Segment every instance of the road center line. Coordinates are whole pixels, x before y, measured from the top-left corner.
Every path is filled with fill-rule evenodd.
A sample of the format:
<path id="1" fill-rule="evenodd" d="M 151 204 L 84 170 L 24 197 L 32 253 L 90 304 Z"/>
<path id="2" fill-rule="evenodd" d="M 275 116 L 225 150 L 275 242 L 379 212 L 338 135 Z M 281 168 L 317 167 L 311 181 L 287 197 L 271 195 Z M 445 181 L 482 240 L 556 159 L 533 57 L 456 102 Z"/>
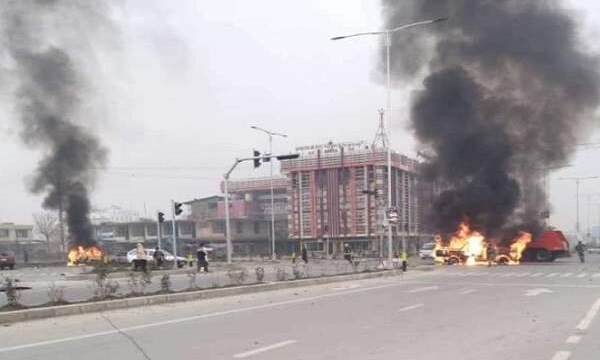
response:
<path id="1" fill-rule="evenodd" d="M 546 276 L 546 277 L 550 278 L 555 277 L 559 275 L 559 273 L 551 273 Z"/>
<path id="2" fill-rule="evenodd" d="M 296 343 L 298 341 L 294 340 L 287 340 L 285 341 L 270 345 L 255 349 L 247 352 L 236 354 L 232 357 L 237 358 L 244 358 L 257 354 L 272 350 L 279 348 Z"/>
<path id="3" fill-rule="evenodd" d="M 427 287 L 425 287 L 414 289 L 407 292 L 409 293 L 417 293 L 427 291 L 438 290 L 439 288 L 439 286 L 431 286 Z"/>
<path id="4" fill-rule="evenodd" d="M 569 336 L 566 341 L 566 343 L 572 344 L 576 344 L 580 342 L 581 338 L 581 336 L 573 335 L 574 336 Z"/>
<path id="5" fill-rule="evenodd" d="M 577 326 L 576 329 L 582 331 L 586 330 L 594 319 L 600 309 L 600 298 L 594 302 L 594 303 L 588 311 L 584 317 Z"/>
<path id="6" fill-rule="evenodd" d="M 570 357 L 571 353 L 570 351 L 558 351 L 552 358 L 552 360 L 566 360 Z"/>
<path id="7" fill-rule="evenodd" d="M 524 277 L 529 275 L 531 273 L 527 272 L 526 272 L 524 273 L 519 274 L 515 277 Z"/>
<path id="8" fill-rule="evenodd" d="M 572 273 L 565 273 L 559 276 L 562 277 L 569 277 L 574 274 Z"/>
<path id="9" fill-rule="evenodd" d="M 531 277 L 539 277 L 545 274 L 543 273 L 534 273 L 536 274 L 532 274 Z"/>
<path id="10" fill-rule="evenodd" d="M 403 312 L 413 310 L 424 306 L 424 304 L 420 303 L 421 304 L 417 304 L 405 307 L 398 310 L 399 312 Z"/>
<path id="11" fill-rule="evenodd" d="M 168 320 L 120 328 L 122 332 L 126 332 L 187 322 L 208 318 L 240 313 L 269 308 L 311 301 L 321 299 L 340 296 L 357 293 L 393 287 L 407 284 L 407 282 L 395 282 L 395 283 L 344 291 L 309 297 L 295 299 L 240 308 L 192 316 Z M 8 347 L 0 348 L 0 353 L 8 352 L 23 349 L 32 348 L 92 338 L 110 335 L 119 333 L 116 329 L 105 331 L 68 337 Z"/>
<path id="12" fill-rule="evenodd" d="M 596 273 L 591 276 L 594 278 L 600 277 L 600 273 Z"/>
<path id="13" fill-rule="evenodd" d="M 575 277 L 579 278 L 582 278 L 586 276 L 588 274 L 586 273 L 582 273 L 580 274 L 579 274 Z"/>
<path id="14" fill-rule="evenodd" d="M 466 289 L 468 290 L 464 290 L 459 293 L 461 295 L 465 295 L 470 294 L 476 291 L 475 289 Z"/>

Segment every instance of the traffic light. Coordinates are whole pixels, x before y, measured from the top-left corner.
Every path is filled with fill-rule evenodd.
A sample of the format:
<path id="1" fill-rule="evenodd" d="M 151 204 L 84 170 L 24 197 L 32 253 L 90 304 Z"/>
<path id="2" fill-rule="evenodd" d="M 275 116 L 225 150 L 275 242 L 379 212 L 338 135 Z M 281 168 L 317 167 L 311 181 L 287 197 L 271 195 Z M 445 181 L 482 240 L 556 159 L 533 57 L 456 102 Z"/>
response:
<path id="1" fill-rule="evenodd" d="M 164 215 L 166 215 L 162 212 L 158 212 L 158 221 L 159 223 L 163 223 L 165 219 L 164 220 Z"/>
<path id="2" fill-rule="evenodd" d="M 182 207 L 183 205 L 182 203 L 174 202 L 174 212 L 176 216 L 181 214 L 183 211 Z"/>
<path id="3" fill-rule="evenodd" d="M 255 150 L 254 149 L 253 154 L 254 160 L 253 158 L 254 167 L 255 169 L 261 166 L 261 161 L 260 157 L 261 153 L 259 151 Z"/>

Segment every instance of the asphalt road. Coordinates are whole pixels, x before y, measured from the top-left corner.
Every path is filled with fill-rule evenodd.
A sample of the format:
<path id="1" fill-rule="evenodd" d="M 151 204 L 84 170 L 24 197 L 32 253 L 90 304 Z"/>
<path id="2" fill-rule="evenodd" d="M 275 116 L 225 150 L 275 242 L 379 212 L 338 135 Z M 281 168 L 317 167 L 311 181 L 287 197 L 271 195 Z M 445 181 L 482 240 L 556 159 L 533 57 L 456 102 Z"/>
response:
<path id="1" fill-rule="evenodd" d="M 230 359 L 414 359 L 474 359 L 587 360 L 597 358 L 600 351 L 600 319 L 595 318 L 600 308 L 600 259 L 594 258 L 589 264 L 578 264 L 572 260 L 546 265 L 526 265 L 506 267 L 436 267 L 433 271 L 411 272 L 402 277 L 358 281 L 232 297 L 27 322 L 0 328 L 0 359 Z"/>

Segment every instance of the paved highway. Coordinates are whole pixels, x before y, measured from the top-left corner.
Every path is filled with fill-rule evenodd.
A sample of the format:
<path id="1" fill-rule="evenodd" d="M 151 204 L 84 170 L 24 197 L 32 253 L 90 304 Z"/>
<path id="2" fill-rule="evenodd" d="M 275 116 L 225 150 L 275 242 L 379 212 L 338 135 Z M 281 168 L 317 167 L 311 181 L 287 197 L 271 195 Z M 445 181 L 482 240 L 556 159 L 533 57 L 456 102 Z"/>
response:
<path id="1" fill-rule="evenodd" d="M 600 307 L 600 262 L 594 258 L 590 264 L 579 264 L 571 260 L 548 265 L 526 265 L 510 267 L 439 267 L 427 272 L 413 272 L 401 277 L 349 282 L 233 297 L 28 322 L 0 328 L 0 359 L 188 359 L 195 358 L 218 359 L 424 359 L 491 359 L 590 360 L 599 354 L 600 320 L 596 318 Z"/>

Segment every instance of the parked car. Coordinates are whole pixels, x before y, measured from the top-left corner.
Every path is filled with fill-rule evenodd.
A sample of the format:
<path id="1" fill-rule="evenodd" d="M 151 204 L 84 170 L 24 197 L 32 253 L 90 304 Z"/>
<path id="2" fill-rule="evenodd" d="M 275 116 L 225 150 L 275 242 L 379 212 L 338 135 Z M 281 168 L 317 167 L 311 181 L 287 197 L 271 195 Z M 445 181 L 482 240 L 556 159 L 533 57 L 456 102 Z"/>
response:
<path id="1" fill-rule="evenodd" d="M 145 254 L 147 262 L 152 263 L 154 262 L 154 254 L 155 250 L 153 247 L 149 249 L 144 249 Z M 133 263 L 133 260 L 137 259 L 136 249 L 131 249 L 133 250 L 128 251 L 126 256 L 128 263 Z M 169 252 L 163 249 L 160 250 L 163 254 L 166 262 L 174 262 L 174 256 Z M 180 268 L 184 267 L 188 262 L 186 258 L 177 255 L 177 266 Z"/>
<path id="2" fill-rule="evenodd" d="M 0 252 L 0 269 L 3 269 L 8 268 L 12 270 L 14 269 L 16 261 L 15 260 L 15 255 L 13 252 L 7 251 L 4 251 Z"/>
<path id="3" fill-rule="evenodd" d="M 435 247 L 435 243 L 424 243 L 419 251 L 419 255 L 421 259 L 433 259 L 433 251 Z"/>

